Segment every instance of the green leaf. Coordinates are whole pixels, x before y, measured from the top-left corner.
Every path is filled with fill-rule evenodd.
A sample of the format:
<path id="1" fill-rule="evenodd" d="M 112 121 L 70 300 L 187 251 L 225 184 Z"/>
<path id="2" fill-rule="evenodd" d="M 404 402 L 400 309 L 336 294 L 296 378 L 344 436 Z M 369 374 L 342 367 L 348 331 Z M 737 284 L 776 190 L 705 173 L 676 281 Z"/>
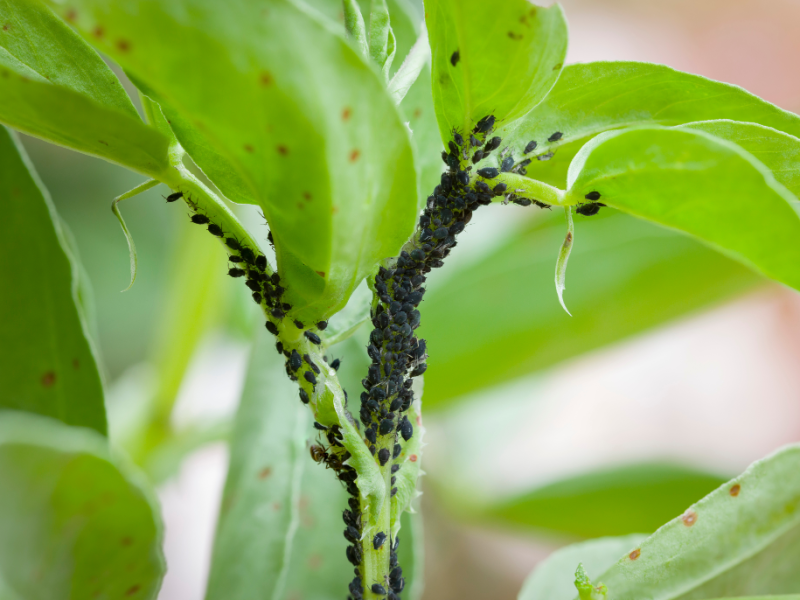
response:
<path id="1" fill-rule="evenodd" d="M 491 113 L 500 122 L 510 123 L 524 115 L 544 98 L 559 76 L 567 50 L 567 28 L 562 9 L 557 5 L 547 8 L 538 7 L 525 0 L 512 0 L 500 3 L 477 0 L 431 0 L 425 4 L 427 26 L 431 44 L 433 95 L 441 138 L 445 143 L 451 139 L 453 128 L 467 134 L 477 121 Z"/>
<path id="2" fill-rule="evenodd" d="M 800 139 L 793 136 L 762 125 L 726 120 L 715 120 L 688 123 L 678 128 L 705 132 L 736 144 L 749 153 L 768 168 L 777 181 L 783 185 L 796 197 L 800 197 Z"/>
<path id="3" fill-rule="evenodd" d="M 361 54 L 365 58 L 369 56 L 369 44 L 367 39 L 365 23 L 359 6 L 357 0 L 343 0 L 343 4 L 345 20 L 345 27 L 349 37 L 354 41 Z"/>
<path id="4" fill-rule="evenodd" d="M 410 510 L 412 501 L 421 494 L 417 489 L 419 479 L 421 472 L 423 439 L 425 432 L 421 415 L 423 388 L 422 377 L 417 377 L 413 379 L 414 385 L 415 399 L 407 414 L 408 418 L 414 429 L 414 433 L 411 439 L 407 441 L 401 439 L 397 440 L 402 449 L 400 456 L 393 463 L 402 466 L 396 474 L 395 486 L 398 490 L 391 499 L 391 521 L 392 539 L 397 536 L 401 526 L 403 514 Z"/>
<path id="5" fill-rule="evenodd" d="M 369 48 L 370 56 L 380 69 L 387 82 L 396 50 L 396 42 L 390 22 L 389 9 L 385 0 L 371 0 L 369 35 Z"/>
<path id="6" fill-rule="evenodd" d="M 262 333 L 258 338 L 251 360 L 231 442 L 231 456 L 214 547 L 207 599 L 250 600 L 257 597 L 280 598 L 299 597 L 318 600 L 340 598 L 352 577 L 345 555 L 346 542 L 342 535 L 342 511 L 346 506 L 346 494 L 333 473 L 314 463 L 309 455 L 308 444 L 313 435 L 309 410 L 301 404 L 297 394 L 297 385 L 286 378 L 282 360 L 276 353 L 270 337 Z"/>
<path id="7" fill-rule="evenodd" d="M 402 597 L 408 600 L 420 600 L 424 587 L 424 555 L 423 522 L 421 513 L 413 513 L 405 512 L 402 516 L 402 533 L 398 538 L 400 542 L 398 549 L 398 564 L 402 567 L 405 585 Z"/>
<path id="8" fill-rule="evenodd" d="M 156 598 L 165 569 L 162 551 L 162 528 L 155 494 L 145 486 L 142 477 L 111 455 L 105 439 L 89 429 L 70 427 L 49 418 L 12 411 L 3 411 L 0 417 L 0 581 L 17 596 L 29 600 L 53 600 L 73 598 Z"/>
<path id="9" fill-rule="evenodd" d="M 554 366 L 567 359 L 620 340 L 738 294 L 761 282 L 761 278 L 742 266 L 688 237 L 606 208 L 593 218 L 576 217 L 581 240 L 572 251 L 569 265 L 571 318 L 564 313 L 550 287 L 557 250 L 565 235 L 561 211 L 541 211 L 531 220 L 531 208 L 492 206 L 485 210 L 517 211 L 522 224 L 515 232 L 504 234 L 498 244 L 460 265 L 452 264 L 452 275 L 440 285 L 434 279 L 424 301 L 424 315 L 419 335 L 428 339 L 429 368 L 426 374 L 426 411 L 437 410 L 465 395 Z M 486 310 L 503 298 L 503 310 Z"/>
<path id="10" fill-rule="evenodd" d="M 40 138 L 115 162 L 155 177 L 161 176 L 168 167 L 168 139 L 143 123 L 119 81 L 102 59 L 74 32 L 40 3 L 21 0 L 3 0 L 0 5 L 3 23 L 0 33 L 0 77 L 3 81 L 0 91 L 0 122 Z M 103 36 L 106 32 L 97 28 L 95 35 Z"/>
<path id="11" fill-rule="evenodd" d="M 427 30 L 423 28 L 422 32 L 397 72 L 388 83 L 388 90 L 396 104 L 400 104 L 430 59 L 430 48 L 427 35 Z"/>
<path id="12" fill-rule="evenodd" d="M 526 580 L 518 596 L 518 600 L 571 600 L 575 597 L 574 574 L 577 565 L 582 563 L 591 579 L 596 580 L 596 576 L 612 566 L 621 555 L 626 554 L 637 547 L 646 536 L 637 534 L 621 537 L 601 538 L 564 547 L 551 554 L 546 560 L 538 564 Z"/>
<path id="13" fill-rule="evenodd" d="M 682 72 L 660 65 L 632 62 L 596 62 L 566 66 L 558 81 L 544 100 L 520 120 L 501 129 L 498 133 L 517 157 L 521 157 L 525 146 L 532 141 L 538 141 L 538 146 L 528 157 L 540 156 L 555 153 L 549 161 L 533 161 L 527 168 L 529 176 L 563 188 L 570 162 L 582 145 L 595 135 L 607 130 L 636 125 L 677 125 L 694 121 L 721 119 L 754 122 L 800 137 L 800 118 L 769 103 L 738 87 Z M 555 143 L 547 143 L 548 138 L 556 131 L 563 132 L 563 137 Z"/>
<path id="14" fill-rule="evenodd" d="M 580 202 L 589 192 L 600 192 L 601 202 L 634 215 L 693 235 L 772 278 L 800 290 L 800 218 L 790 203 L 797 200 L 787 189 L 778 183 L 767 168 L 738 146 L 698 131 L 648 127 L 599 135 L 581 149 L 570 167 L 566 202 Z"/>
<path id="15" fill-rule="evenodd" d="M 485 506 L 479 513 L 486 518 L 504 523 L 585 537 L 595 537 L 654 531 L 664 523 L 726 481 L 724 477 L 683 466 L 661 463 L 640 463 L 596 471 L 557 481 L 511 499 Z"/>
<path id="16" fill-rule="evenodd" d="M 608 588 L 610 598 L 621 600 L 647 597 L 653 600 L 716 598 L 734 593 L 744 595 L 792 594 L 800 588 L 800 572 L 797 568 L 797 557 L 800 552 L 800 470 L 800 445 L 790 445 L 753 464 L 741 475 L 722 486 L 672 520 L 598 577 Z"/>
<path id="17" fill-rule="evenodd" d="M 106 419 L 102 385 L 82 314 L 77 304 L 78 266 L 74 264 L 52 203 L 19 144 L 5 127 L 0 127 L 0 196 L 3 200 L 3 217 L 0 221 L 0 283 L 0 308 L 4 323 L 0 331 L 0 407 L 16 409 L 53 417 L 68 424 L 89 427 L 106 434 Z"/>
<path id="18" fill-rule="evenodd" d="M 153 0 L 108 5 L 102 0 L 71 0 L 63 10 L 77 9 L 76 25 L 89 38 L 94 27 L 103 26 L 108 35 L 92 42 L 117 60 L 162 108 L 183 147 L 229 199 L 260 205 L 269 222 L 275 242 L 279 271 L 287 289 L 287 301 L 295 307 L 292 316 L 306 322 L 322 320 L 343 306 L 352 291 L 380 259 L 396 254 L 413 230 L 418 194 L 409 135 L 377 74 L 335 29 L 287 0 L 271 0 L 268 19 L 262 18 L 261 9 L 244 0 L 221 3 L 210 0 L 179 0 L 169 5 Z M 117 40 L 124 40 L 128 45 L 121 51 Z M 196 59 L 187 67 L 186 55 Z"/>

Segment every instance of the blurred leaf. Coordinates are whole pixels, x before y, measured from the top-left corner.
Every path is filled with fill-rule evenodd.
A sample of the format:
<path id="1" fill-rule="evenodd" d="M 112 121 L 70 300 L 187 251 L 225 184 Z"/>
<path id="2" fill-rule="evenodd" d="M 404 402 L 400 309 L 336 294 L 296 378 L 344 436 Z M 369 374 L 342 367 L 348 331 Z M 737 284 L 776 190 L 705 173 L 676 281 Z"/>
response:
<path id="1" fill-rule="evenodd" d="M 585 537 L 595 537 L 654 531 L 664 523 L 725 482 L 727 478 L 683 466 L 659 463 L 640 463 L 592 472 L 557 481 L 516 497 L 479 509 L 482 516 L 507 524 L 542 529 Z"/>
<path id="2" fill-rule="evenodd" d="M 583 564 L 586 571 L 593 581 L 598 582 L 597 575 L 611 567 L 621 555 L 625 554 L 636 548 L 647 536 L 638 534 L 628 536 L 601 538 L 567 546 L 556 551 L 536 566 L 523 585 L 517 600 L 572 600 L 576 595 L 574 581 L 576 568 L 579 563 Z"/>
<path id="3" fill-rule="evenodd" d="M 288 290 L 288 301 L 296 308 L 292 315 L 305 322 L 322 320 L 344 305 L 353 289 L 381 258 L 395 254 L 413 230 L 418 192 L 411 147 L 405 127 L 376 73 L 334 29 L 288 0 L 272 0 L 268 3 L 269 19 L 262 18 L 260 9 L 243 0 L 221 3 L 208 0 L 180 0 L 169 5 L 153 0 L 108 5 L 100 0 L 71 0 L 63 10 L 77 9 L 76 24 L 86 37 L 114 58 L 146 89 L 142 90 L 159 103 L 182 145 L 225 195 L 233 200 L 260 205 L 270 224 L 275 241 L 279 270 Z M 101 40 L 93 39 L 90 32 L 100 25 L 109 33 Z M 197 58 L 187 67 L 185 56 Z"/>
<path id="4" fill-rule="evenodd" d="M 747 269 L 691 239 L 632 217 L 603 209 L 596 217 L 576 219 L 581 239 L 572 252 L 570 262 L 570 306 L 574 317 L 564 314 L 552 289 L 553 264 L 565 231 L 559 211 L 538 213 L 548 218 L 531 219 L 518 232 L 505 236 L 502 244 L 456 270 L 443 286 L 434 280 L 423 304 L 424 317 L 420 335 L 428 339 L 429 368 L 426 374 L 426 410 L 439 408 L 463 395 L 553 366 L 568 358 L 593 350 L 749 289 L 762 280 Z M 493 206 L 486 210 L 518 211 L 521 219 L 530 214 L 530 208 Z"/>
<path id="5" fill-rule="evenodd" d="M 566 200 L 582 200 L 589 192 L 599 192 L 601 201 L 609 206 L 690 234 L 772 278 L 800 291 L 800 218 L 790 204 L 797 200 L 787 189 L 778 183 L 767 168 L 735 144 L 696 131 L 658 128 L 642 128 L 601 134 L 585 145 L 570 166 Z"/>
<path id="6" fill-rule="evenodd" d="M 345 556 L 346 541 L 343 537 L 342 511 L 346 506 L 346 494 L 333 473 L 314 463 L 308 453 L 308 442 L 313 436 L 310 414 L 298 398 L 297 385 L 286 378 L 282 359 L 275 351 L 271 338 L 263 333 L 258 336 L 251 360 L 231 442 L 231 457 L 215 541 L 207 596 L 208 600 L 251 600 L 256 597 L 283 598 L 301 597 L 305 600 L 332 600 L 345 594 L 352 572 Z"/>
<path id="7" fill-rule="evenodd" d="M 0 332 L 0 406 L 51 416 L 68 424 L 89 427 L 106 434 L 106 419 L 102 385 L 82 314 L 77 305 L 78 267 L 74 265 L 57 216 L 51 202 L 21 147 L 6 128 L 0 126 L 0 196 L 3 200 L 4 215 L 0 222 L 0 253 L 4 258 L 0 263 L 0 307 L 4 322 Z"/>
<path id="8" fill-rule="evenodd" d="M 705 132 L 736 144 L 752 155 L 770 170 L 775 179 L 789 190 L 796 197 L 800 196 L 800 139 L 777 130 L 753 123 L 748 123 L 726 120 L 715 120 L 688 123 L 678 128 Z"/>
<path id="9" fill-rule="evenodd" d="M 142 477 L 110 455 L 105 438 L 88 429 L 69 427 L 49 418 L 4 410 L 0 416 L 0 580 L 19 597 L 28 600 L 47 600 L 97 598 L 155 598 L 165 571 L 162 549 L 162 528 L 155 494 L 144 486 Z"/>
<path id="10" fill-rule="evenodd" d="M 369 45 L 367 39 L 365 23 L 359 6 L 357 0 L 343 0 L 343 4 L 345 19 L 345 27 L 348 35 L 354 42 L 361 54 L 365 58 L 369 56 Z"/>
<path id="11" fill-rule="evenodd" d="M 369 48 L 370 56 L 381 71 L 386 81 L 389 79 L 389 75 L 396 50 L 396 43 L 389 16 L 389 9 L 385 0 L 370 0 Z"/>
<path id="12" fill-rule="evenodd" d="M 401 67 L 388 84 L 388 90 L 396 104 L 400 103 L 406 95 L 413 84 L 418 78 L 430 58 L 430 49 L 427 34 L 427 30 L 423 29 L 418 39 L 403 62 Z"/>
<path id="13" fill-rule="evenodd" d="M 660 529 L 597 578 L 608 587 L 609 597 L 618 600 L 648 598 L 655 600 L 715 598 L 732 594 L 743 595 L 796 593 L 800 586 L 800 571 L 797 567 L 797 558 L 800 553 L 800 465 L 800 445 L 790 445 L 753 464 L 741 475 L 716 490 Z"/>
<path id="14" fill-rule="evenodd" d="M 501 129 L 498 133 L 517 157 L 521 157 L 525 146 L 532 141 L 538 141 L 538 147 L 530 156 L 541 155 L 554 151 L 555 155 L 548 161 L 535 161 L 527 167 L 528 176 L 564 188 L 569 163 L 582 145 L 591 137 L 606 130 L 635 125 L 677 125 L 693 121 L 725 119 L 758 123 L 800 137 L 800 118 L 769 103 L 736 86 L 677 71 L 666 66 L 633 62 L 594 62 L 566 66 L 558 81 L 544 100 L 520 120 Z M 555 144 L 547 144 L 548 138 L 557 130 L 564 134 Z"/>
<path id="15" fill-rule="evenodd" d="M 543 99 L 559 76 L 567 49 L 567 26 L 561 7 L 557 5 L 547 8 L 538 7 L 525 0 L 510 0 L 502 3 L 477 0 L 431 0 L 425 4 L 427 26 L 431 44 L 433 95 L 441 138 L 445 143 L 450 140 L 454 129 L 466 135 L 480 119 L 492 113 L 500 122 L 512 122 L 526 113 Z"/>
<path id="16" fill-rule="evenodd" d="M 325 330 L 320 333 L 324 346 L 329 347 L 344 341 L 356 333 L 361 326 L 370 319 L 370 311 L 373 294 L 366 281 L 362 282 L 351 296 L 344 308 L 331 317 Z M 362 371 L 366 372 L 366 365 Z"/>
<path id="17" fill-rule="evenodd" d="M 19 0 L 3 0 L 0 4 L 3 26 L 0 32 L 0 77 L 4 78 L 0 91 L 0 122 L 40 138 L 115 162 L 156 177 L 168 167 L 168 139 L 143 123 L 118 79 L 100 57 L 83 40 L 39 2 Z M 105 31 L 97 28 L 94 35 L 103 36 Z"/>
<path id="18" fill-rule="evenodd" d="M 422 513 L 416 513 L 404 512 L 401 518 L 402 526 L 402 531 L 398 538 L 400 541 L 397 552 L 398 556 L 398 564 L 402 567 L 405 584 L 402 596 L 408 600 L 420 600 L 424 589 L 424 535 Z"/>
<path id="19" fill-rule="evenodd" d="M 564 302 L 563 295 L 565 288 L 566 272 L 569 258 L 574 240 L 574 225 L 571 207 L 565 207 L 566 218 L 567 222 L 567 233 L 559 251 L 556 263 L 555 278 L 555 286 L 559 302 L 566 313 L 572 317 Z"/>

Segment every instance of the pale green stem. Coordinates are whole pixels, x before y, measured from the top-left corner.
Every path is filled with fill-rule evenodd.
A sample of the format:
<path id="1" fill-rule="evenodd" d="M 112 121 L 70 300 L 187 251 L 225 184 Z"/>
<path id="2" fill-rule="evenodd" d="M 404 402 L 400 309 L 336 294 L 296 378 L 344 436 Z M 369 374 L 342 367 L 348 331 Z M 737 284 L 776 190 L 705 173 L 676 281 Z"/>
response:
<path id="1" fill-rule="evenodd" d="M 135 245 L 132 237 L 117 205 L 120 201 L 133 197 L 158 185 L 160 182 L 154 179 L 150 179 L 137 186 L 131 190 L 115 198 L 112 202 L 112 212 L 117 218 L 122 228 L 129 247 L 131 278 L 129 286 L 121 291 L 126 291 L 130 289 L 134 283 L 137 272 L 138 260 Z"/>
<path id="2" fill-rule="evenodd" d="M 501 182 L 506 184 L 507 188 L 507 193 L 513 193 L 520 196 L 541 202 L 545 204 L 556 206 L 566 206 L 578 203 L 567 199 L 567 195 L 565 191 L 549 185 L 543 182 L 513 173 L 507 172 L 501 173 L 495 178 L 487 181 L 489 185 L 493 186 Z M 503 200 L 501 195 L 497 200 Z"/>
<path id="3" fill-rule="evenodd" d="M 390 459 L 380 470 L 387 490 L 377 525 L 362 541 L 363 558 L 360 567 L 361 576 L 364 587 L 363 599 L 368 600 L 381 600 L 386 597 L 372 593 L 371 588 L 373 584 L 378 583 L 388 590 L 388 584 L 385 579 L 390 571 L 390 549 L 393 542 L 391 538 L 391 467 L 394 461 Z M 376 454 L 383 448 L 387 448 L 391 455 L 394 445 L 394 436 L 381 436 L 376 445 Z M 380 548 L 376 550 L 373 544 L 374 535 L 380 531 L 386 534 L 387 538 Z M 361 497 L 361 510 L 363 516 L 367 514 L 364 497 Z"/>

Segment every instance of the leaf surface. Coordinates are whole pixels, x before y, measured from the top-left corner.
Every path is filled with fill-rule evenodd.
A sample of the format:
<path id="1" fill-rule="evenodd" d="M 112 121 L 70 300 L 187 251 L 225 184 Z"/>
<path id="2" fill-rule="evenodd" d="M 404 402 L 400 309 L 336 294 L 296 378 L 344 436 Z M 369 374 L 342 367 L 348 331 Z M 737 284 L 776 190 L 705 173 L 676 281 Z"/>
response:
<path id="1" fill-rule="evenodd" d="M 3 217 L 0 221 L 0 283 L 0 307 L 4 323 L 0 330 L 0 407 L 46 415 L 70 424 L 91 428 L 106 434 L 106 420 L 103 389 L 84 319 L 78 304 L 78 266 L 71 255 L 55 209 L 20 145 L 5 127 L 0 127 L 0 196 L 3 200 Z"/>
<path id="2" fill-rule="evenodd" d="M 29 600 L 49 600 L 95 598 L 155 598 L 165 571 L 162 547 L 163 530 L 154 493 L 146 487 L 141 476 L 110 454 L 106 440 L 94 431 L 65 425 L 47 417 L 13 411 L 3 411 L 0 415 L 0 580 L 19 597 Z"/>
<path id="3" fill-rule="evenodd" d="M 305 322 L 316 322 L 334 313 L 378 261 L 395 254 L 413 231 L 418 192 L 409 134 L 374 68 L 365 62 L 334 26 L 324 22 L 314 13 L 286 0 L 271 0 L 258 7 L 244 0 L 221 3 L 211 0 L 180 0 L 167 5 L 156 0 L 146 0 L 110 5 L 100 0 L 70 0 L 60 10 L 76 9 L 76 24 L 87 39 L 96 27 L 103 27 L 109 35 L 92 43 L 115 58 L 162 108 L 183 147 L 229 199 L 260 205 L 272 229 L 280 273 L 296 316 Z M 122 50 L 116 41 L 123 40 L 128 44 Z M 185 56 L 196 57 L 188 66 Z"/>
<path id="4" fill-rule="evenodd" d="M 499 122 L 511 123 L 524 115 L 544 98 L 559 76 L 567 49 L 567 28 L 562 9 L 557 5 L 547 8 L 538 7 L 525 0 L 513 0 L 502 2 L 483 2 L 479 0 L 431 0 L 425 4 L 427 26 L 431 45 L 433 98 L 441 137 L 446 144 L 455 129 L 466 135 L 480 119 L 492 113 Z"/>
<path id="5" fill-rule="evenodd" d="M 571 165 L 568 177 L 567 201 L 579 201 L 592 192 L 599 192 L 601 202 L 634 215 L 695 236 L 712 246 L 770 277 L 796 289 L 800 288 L 800 218 L 791 204 L 797 199 L 776 180 L 765 166 L 738 146 L 698 131 L 649 127 L 601 134 L 583 147 Z"/>

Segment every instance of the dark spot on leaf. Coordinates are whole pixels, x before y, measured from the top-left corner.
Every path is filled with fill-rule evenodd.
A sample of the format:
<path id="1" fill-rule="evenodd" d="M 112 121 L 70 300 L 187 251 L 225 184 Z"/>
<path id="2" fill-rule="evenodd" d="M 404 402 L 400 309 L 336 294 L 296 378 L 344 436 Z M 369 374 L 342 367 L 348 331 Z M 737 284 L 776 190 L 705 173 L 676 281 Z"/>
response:
<path id="1" fill-rule="evenodd" d="M 306 191 L 302 193 L 303 198 L 306 200 L 311 200 L 312 197 L 310 193 Z"/>
<path id="2" fill-rule="evenodd" d="M 249 153 L 253 153 L 254 151 L 254 147 L 250 144 L 245 144 L 243 147 L 245 151 Z"/>
<path id="3" fill-rule="evenodd" d="M 78 370 L 80 367 L 80 363 L 79 359 L 76 358 L 72 360 L 72 365 L 75 370 Z"/>
<path id="4" fill-rule="evenodd" d="M 351 110 L 349 107 L 345 107 L 342 112 L 342 121 L 346 121 L 350 118 L 351 114 Z"/>
<path id="5" fill-rule="evenodd" d="M 5 70 L 2 71 L 2 75 L 4 78 L 8 78 L 9 74 L 9 71 Z"/>
<path id="6" fill-rule="evenodd" d="M 298 209 L 303 210 L 305 209 L 305 205 L 301 202 L 298 202 L 297 205 Z"/>
<path id="7" fill-rule="evenodd" d="M 127 596 L 131 596 L 137 593 L 141 588 L 142 587 L 138 584 L 136 584 L 132 586 L 125 592 L 126 597 Z"/>
<path id="8" fill-rule="evenodd" d="M 287 146 L 283 145 L 278 145 L 276 149 L 278 153 L 284 156 L 288 155 L 289 150 Z"/>
<path id="9" fill-rule="evenodd" d="M 512 31 L 509 31 L 507 35 L 508 35 L 508 37 L 514 40 L 520 40 L 524 37 L 522 36 L 524 35 L 516 33 Z"/>
<path id="10" fill-rule="evenodd" d="M 55 383 L 56 375 L 54 371 L 48 371 L 42 376 L 41 381 L 42 385 L 47 388 L 51 387 Z"/>
<path id="11" fill-rule="evenodd" d="M 268 71 L 263 71 L 260 75 L 259 81 L 261 85 L 265 86 L 270 86 L 274 81 L 272 76 Z"/>
<path id="12" fill-rule="evenodd" d="M 572 242 L 572 237 L 573 237 L 571 232 L 568 232 L 566 238 L 566 243 L 568 243 Z"/>
<path id="13" fill-rule="evenodd" d="M 687 510 L 681 517 L 682 522 L 688 527 L 690 527 L 696 523 L 698 517 L 696 512 L 692 510 Z"/>
<path id="14" fill-rule="evenodd" d="M 563 63 L 557 63 L 553 68 L 552 70 L 554 71 L 562 69 L 563 65 Z"/>
<path id="15" fill-rule="evenodd" d="M 419 118 L 422 114 L 422 112 L 421 108 L 416 108 L 413 114 L 415 118 Z"/>
<path id="16" fill-rule="evenodd" d="M 127 40 L 123 39 L 119 39 L 116 44 L 117 48 L 122 52 L 123 52 L 127 53 L 130 49 L 130 42 Z"/>
<path id="17" fill-rule="evenodd" d="M 355 149 L 350 153 L 349 158 L 350 162 L 354 162 L 358 159 L 360 155 L 360 151 L 357 149 Z"/>
<path id="18" fill-rule="evenodd" d="M 641 550 L 637 548 L 638 549 L 633 550 L 629 555 L 630 560 L 637 560 L 641 554 Z"/>
<path id="19" fill-rule="evenodd" d="M 335 206 L 335 205 L 331 207 L 331 213 L 335 215 L 336 214 L 338 214 L 339 210 L 337 206 Z"/>
<path id="20" fill-rule="evenodd" d="M 258 475 L 259 479 L 264 479 L 270 475 L 272 471 L 270 467 L 265 467 L 260 471 Z"/>
<path id="21" fill-rule="evenodd" d="M 322 566 L 323 558 L 320 554 L 316 553 L 309 557 L 308 562 L 308 568 L 311 570 L 318 570 Z"/>
<path id="22" fill-rule="evenodd" d="M 133 541 L 132 537 L 128 536 L 122 538 L 121 543 L 121 545 L 124 547 L 130 546 L 133 542 Z"/>
<path id="23" fill-rule="evenodd" d="M 315 271 L 317 274 L 324 278 L 326 274 L 322 271 Z"/>
<path id="24" fill-rule="evenodd" d="M 10 24 L 7 23 L 3 25 L 3 31 L 8 31 L 10 27 Z"/>
<path id="25" fill-rule="evenodd" d="M 729 492 L 731 496 L 735 497 L 739 495 L 741 488 L 740 484 L 735 484 L 730 488 Z"/>
<path id="26" fill-rule="evenodd" d="M 103 27 L 98 25 L 93 29 L 92 34 L 96 37 L 101 39 L 104 35 L 105 31 Z"/>
<path id="27" fill-rule="evenodd" d="M 65 19 L 68 21 L 73 22 L 76 20 L 77 16 L 77 12 L 73 9 L 69 9 L 65 14 Z"/>
<path id="28" fill-rule="evenodd" d="M 108 146 L 108 143 L 103 140 L 98 140 L 98 143 L 100 143 L 104 145 Z"/>
<path id="29" fill-rule="evenodd" d="M 413 455 L 410 455 L 409 459 L 411 462 L 415 462 L 418 460 L 418 456 L 415 454 L 411 454 Z"/>
<path id="30" fill-rule="evenodd" d="M 457 50 L 451 55 L 450 60 L 452 66 L 455 67 L 459 61 L 460 57 L 460 53 L 459 50 Z"/>

